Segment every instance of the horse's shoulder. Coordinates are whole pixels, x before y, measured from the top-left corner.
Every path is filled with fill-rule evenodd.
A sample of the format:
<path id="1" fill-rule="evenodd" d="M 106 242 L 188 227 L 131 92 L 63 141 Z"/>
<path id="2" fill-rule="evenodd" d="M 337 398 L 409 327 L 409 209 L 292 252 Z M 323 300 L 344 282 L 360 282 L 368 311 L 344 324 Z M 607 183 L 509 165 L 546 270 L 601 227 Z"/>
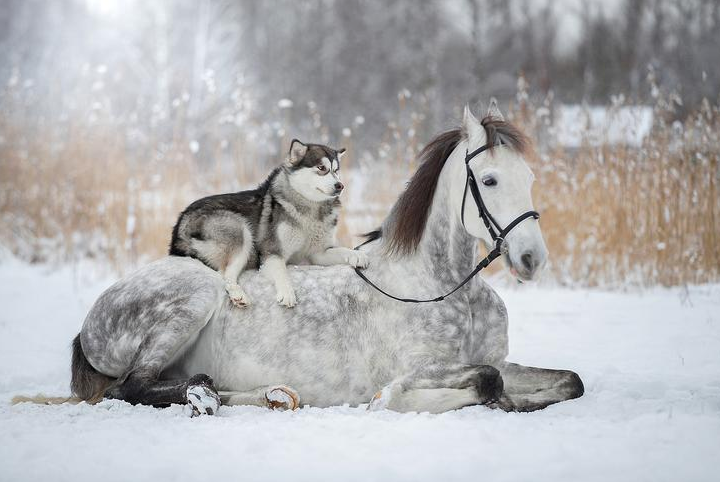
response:
<path id="1" fill-rule="evenodd" d="M 481 278 L 479 276 L 471 286 L 472 292 L 470 297 L 471 301 L 471 308 L 474 315 L 478 312 L 487 313 L 498 313 L 503 316 L 507 317 L 507 311 L 505 303 L 500 295 L 491 285 Z"/>

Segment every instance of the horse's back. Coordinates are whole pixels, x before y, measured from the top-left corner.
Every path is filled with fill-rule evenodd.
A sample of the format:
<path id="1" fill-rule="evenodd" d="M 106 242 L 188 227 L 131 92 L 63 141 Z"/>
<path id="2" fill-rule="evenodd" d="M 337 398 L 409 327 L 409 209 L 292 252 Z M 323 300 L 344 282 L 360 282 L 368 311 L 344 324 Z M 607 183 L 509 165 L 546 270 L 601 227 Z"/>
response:
<path id="1" fill-rule="evenodd" d="M 293 310 L 280 306 L 275 299 L 274 286 L 260 272 L 253 270 L 243 273 L 241 280 L 252 302 L 245 308 L 233 308 L 225 291 L 225 282 L 221 275 L 193 258 L 170 256 L 149 264 L 117 281 L 98 298 L 88 314 L 80 334 L 82 348 L 88 360 L 100 373 L 117 378 L 130 369 L 141 369 L 148 365 L 163 371 L 183 358 L 197 371 L 224 378 L 218 366 L 230 367 L 233 377 L 246 378 L 248 373 L 237 373 L 232 360 L 252 358 L 254 363 L 267 368 L 267 373 L 286 367 L 288 348 L 321 340 L 330 345 L 342 344 L 350 319 L 358 320 L 358 310 L 366 309 L 366 300 L 359 300 L 354 273 L 346 266 L 321 268 L 313 266 L 289 267 L 289 273 L 300 302 Z M 208 348 L 195 349 L 196 339 L 208 322 L 212 325 L 203 331 L 202 344 Z M 165 345 L 173 344 L 173 358 L 165 361 Z M 302 356 L 318 356 L 303 349 Z"/>
<path id="2" fill-rule="evenodd" d="M 377 343 L 375 330 L 368 327 L 372 306 L 369 294 L 351 268 L 347 266 L 318 267 L 314 266 L 288 266 L 289 275 L 298 298 L 297 306 L 289 308 L 277 304 L 273 284 L 257 271 L 245 272 L 239 280 L 250 299 L 248 307 L 223 309 L 213 318 L 177 366 L 173 367 L 172 375 L 190 376 L 195 373 L 208 373 L 221 390 L 242 391 L 273 384 L 288 384 L 299 390 L 308 403 L 321 406 L 357 399 L 365 401 L 375 387 L 369 381 L 366 363 Z"/>

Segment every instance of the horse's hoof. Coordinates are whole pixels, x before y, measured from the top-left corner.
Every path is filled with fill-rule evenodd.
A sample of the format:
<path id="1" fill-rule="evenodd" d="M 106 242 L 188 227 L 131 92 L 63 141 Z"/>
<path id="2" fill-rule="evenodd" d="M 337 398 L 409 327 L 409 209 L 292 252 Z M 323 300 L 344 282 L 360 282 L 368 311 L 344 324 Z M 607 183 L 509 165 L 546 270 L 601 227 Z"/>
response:
<path id="1" fill-rule="evenodd" d="M 382 391 L 378 391 L 373 397 L 369 403 L 367 409 L 369 411 L 375 411 L 384 410 L 387 405 L 386 400 L 383 399 L 383 395 Z"/>
<path id="2" fill-rule="evenodd" d="M 518 411 L 516 406 L 513 402 L 511 398 L 505 394 L 503 394 L 497 399 L 499 400 L 492 402 L 484 404 L 489 408 L 502 410 L 506 412 L 511 412 Z"/>
<path id="3" fill-rule="evenodd" d="M 265 393 L 265 398 L 269 408 L 275 410 L 294 410 L 298 408 L 300 403 L 299 396 L 296 391 L 289 387 L 282 385 L 278 386 L 274 386 L 267 389 Z"/>
<path id="4" fill-rule="evenodd" d="M 212 379 L 208 376 L 203 374 L 192 376 L 189 381 L 186 393 L 187 403 L 190 408 L 191 417 L 195 417 L 201 415 L 213 415 L 218 412 L 220 405 L 220 398 L 214 386 Z"/>
<path id="5" fill-rule="evenodd" d="M 367 410 L 370 411 L 376 411 L 388 409 L 389 404 L 390 404 L 394 394 L 401 388 L 395 384 L 385 386 L 381 391 L 379 391 L 375 394 L 368 405 Z"/>

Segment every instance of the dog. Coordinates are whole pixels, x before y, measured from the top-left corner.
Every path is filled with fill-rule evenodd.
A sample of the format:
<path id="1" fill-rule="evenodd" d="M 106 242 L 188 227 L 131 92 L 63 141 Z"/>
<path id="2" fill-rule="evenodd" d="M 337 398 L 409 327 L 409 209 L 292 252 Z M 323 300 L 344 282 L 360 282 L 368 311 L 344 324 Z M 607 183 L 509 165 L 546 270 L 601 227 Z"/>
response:
<path id="1" fill-rule="evenodd" d="M 223 275 L 231 302 L 238 307 L 246 306 L 250 301 L 238 283 L 238 277 L 244 269 L 260 269 L 275 285 L 278 303 L 287 307 L 295 306 L 297 299 L 286 269 L 287 264 L 310 264 L 326 266 L 340 264 L 364 268 L 368 262 L 365 253 L 336 245 L 335 234 L 341 204 L 339 197 L 344 188 L 339 176 L 340 160 L 346 149 L 336 150 L 324 145 L 306 143 L 293 139 L 285 163 L 274 169 L 266 180 L 253 190 L 210 196 L 193 202 L 181 213 L 173 230 L 169 255 L 194 257 Z"/>

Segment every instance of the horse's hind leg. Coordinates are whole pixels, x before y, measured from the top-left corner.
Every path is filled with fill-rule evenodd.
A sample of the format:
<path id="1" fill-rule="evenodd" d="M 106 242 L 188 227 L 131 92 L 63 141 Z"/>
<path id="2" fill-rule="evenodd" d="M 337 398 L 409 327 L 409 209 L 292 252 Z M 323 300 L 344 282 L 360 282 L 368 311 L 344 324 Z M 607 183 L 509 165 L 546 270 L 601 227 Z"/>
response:
<path id="1" fill-rule="evenodd" d="M 173 380 L 160 380 L 161 374 L 192 345 L 199 332 L 208 322 L 212 316 L 221 291 L 211 285 L 208 290 L 196 291 L 190 298 L 180 298 L 164 303 L 160 299 L 148 313 L 142 314 L 156 321 L 144 336 L 129 366 L 106 393 L 107 397 L 121 399 L 133 404 L 143 404 L 157 406 L 166 406 L 173 403 L 190 404 L 194 413 L 216 413 L 220 403 L 218 395 L 211 378 L 204 374 L 195 375 L 189 379 Z"/>
<path id="2" fill-rule="evenodd" d="M 193 416 L 203 414 L 212 415 L 216 413 L 220 405 L 220 399 L 212 380 L 208 375 L 202 374 L 195 375 L 187 380 L 158 380 L 154 377 L 137 373 L 132 373 L 120 384 L 107 391 L 106 395 L 110 398 L 121 399 L 133 404 L 141 404 L 159 407 L 165 407 L 171 404 L 189 404 Z"/>
<path id="3" fill-rule="evenodd" d="M 439 413 L 471 405 L 496 403 L 503 391 L 503 381 L 498 371 L 491 366 L 480 365 L 450 364 L 425 367 L 409 375 L 397 379 L 386 386 L 374 396 L 368 407 L 369 410 L 388 409 L 401 412 L 414 411 L 424 411 Z"/>

